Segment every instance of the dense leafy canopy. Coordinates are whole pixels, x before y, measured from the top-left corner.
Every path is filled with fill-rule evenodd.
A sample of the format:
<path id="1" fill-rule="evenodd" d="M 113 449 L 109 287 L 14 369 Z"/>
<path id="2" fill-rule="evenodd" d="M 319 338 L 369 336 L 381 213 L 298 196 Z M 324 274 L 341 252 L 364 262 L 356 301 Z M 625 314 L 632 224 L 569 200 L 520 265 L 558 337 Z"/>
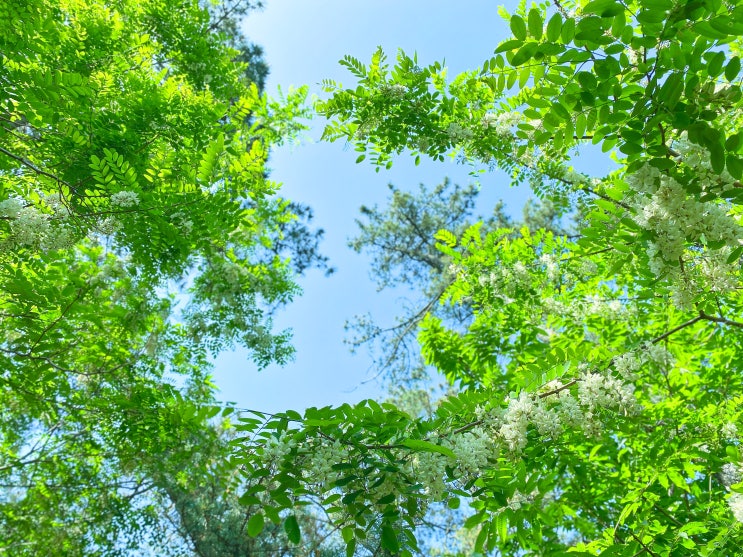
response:
<path id="1" fill-rule="evenodd" d="M 0 408 L 0 551 L 9 555 L 116 555 L 149 550 L 159 555 L 252 555 L 259 551 L 276 555 L 288 552 L 288 536 L 279 528 L 268 529 L 261 539 L 251 539 L 244 528 L 255 510 L 238 504 L 240 477 L 223 466 L 230 452 L 229 422 L 218 425 L 209 375 L 209 353 L 239 342 L 250 350 L 258 366 L 291 357 L 288 333 L 271 331 L 271 312 L 295 295 L 294 271 L 325 263 L 316 251 L 318 237 L 306 228 L 308 210 L 280 199 L 264 168 L 269 148 L 301 130 L 303 91 L 292 92 L 279 103 L 263 97 L 259 88 L 267 70 L 258 50 L 239 34 L 235 18 L 251 7 L 249 2 L 133 1 L 34 0 L 0 3 Z M 292 207 L 306 218 L 297 221 Z"/>
<path id="2" fill-rule="evenodd" d="M 358 248 L 383 242 L 376 264 L 382 281 L 413 281 L 425 296 L 451 306 L 415 319 L 423 359 L 445 377 L 453 391 L 427 413 L 413 414 L 393 404 L 372 402 L 272 415 L 219 409 L 212 401 L 207 354 L 238 342 L 251 349 L 258 364 L 290 357 L 287 335 L 270 331 L 270 313 L 296 292 L 286 248 L 293 252 L 295 271 L 325 262 L 264 173 L 268 149 L 297 131 L 303 92 L 273 103 L 259 93 L 266 68 L 241 63 L 257 54 L 230 18 L 251 4 L 201 5 L 196 1 L 106 2 L 33 0 L 0 6 L 0 314 L 1 322 L 0 547 L 10 554 L 116 555 L 145 548 L 164 554 L 318 554 L 326 532 L 311 509 L 319 506 L 352 553 L 409 555 L 422 547 L 420 525 L 433 510 L 461 509 L 474 538 L 469 553 L 513 555 L 735 555 L 743 544 L 742 421 L 741 204 L 743 168 L 741 65 L 743 6 L 732 0 L 598 0 L 522 6 L 506 16 L 512 33 L 479 68 L 448 81 L 440 64 L 423 67 L 402 52 L 392 68 L 379 50 L 368 66 L 348 55 L 342 62 L 359 82 L 354 89 L 326 81 L 330 97 L 317 107 L 330 120 L 324 137 L 348 142 L 380 169 L 401 153 L 500 167 L 531 186 L 559 214 L 578 218 L 576 231 L 532 225 L 516 229 L 500 218 L 465 226 L 419 210 L 416 200 L 399 193 L 389 219 L 369 209 Z M 613 155 L 617 169 L 599 177 L 570 167 L 572 154 L 591 146 Z M 402 239 L 415 239 L 422 261 L 389 254 Z M 461 206 L 460 198 L 441 189 L 440 211 Z M 425 233 L 395 227 L 419 218 Z"/>
<path id="3" fill-rule="evenodd" d="M 327 81 L 330 98 L 318 104 L 320 113 L 330 118 L 324 137 L 348 141 L 378 168 L 390 166 L 400 152 L 442 160 L 448 153 L 468 162 L 506 169 L 563 212 L 579 214 L 579 229 L 571 235 L 525 228 L 442 230 L 435 236 L 455 278 L 442 295 L 443 303 L 468 307 L 472 318 L 464 331 L 448 326 L 435 312 L 422 321 L 419 336 L 424 358 L 458 388 L 428 417 L 413 416 L 391 404 L 365 403 L 282 414 L 237 426 L 255 435 L 236 459 L 251 478 L 272 477 L 265 514 L 277 521 L 285 510 L 319 500 L 341 530 L 350 556 L 369 530 L 381 532 L 382 547 L 391 554 L 409 554 L 419 549 L 416 526 L 439 501 L 455 509 L 464 498 L 472 512 L 465 525 L 475 531 L 474 551 L 516 555 L 735 555 L 743 544 L 740 436 L 743 393 L 741 291 L 741 199 L 743 167 L 741 68 L 743 6 L 734 1 L 598 0 L 522 6 L 507 17 L 512 34 L 479 69 L 448 81 L 440 64 L 423 67 L 402 52 L 391 68 L 380 49 L 368 66 L 348 55 L 341 61 L 359 82 L 352 89 Z M 574 151 L 591 148 L 612 154 L 617 168 L 606 175 L 592 175 L 569 166 Z M 248 497 L 267 496 L 258 484 Z"/>

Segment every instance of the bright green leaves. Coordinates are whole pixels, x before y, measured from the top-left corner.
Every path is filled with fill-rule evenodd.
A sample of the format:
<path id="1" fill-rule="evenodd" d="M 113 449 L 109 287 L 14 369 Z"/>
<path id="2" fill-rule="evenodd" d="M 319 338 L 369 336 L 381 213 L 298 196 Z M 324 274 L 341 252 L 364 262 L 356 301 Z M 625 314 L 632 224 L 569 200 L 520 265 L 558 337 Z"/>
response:
<path id="1" fill-rule="evenodd" d="M 677 5 L 669 0 L 650 0 L 635 5 L 609 0 L 586 2 L 573 18 L 532 7 L 508 18 L 512 34 L 478 70 L 458 77 L 447 87 L 441 77 L 426 77 L 425 87 L 404 93 L 407 105 L 380 102 L 374 88 L 363 86 L 350 96 L 338 93 L 335 130 L 357 142 L 359 126 L 373 114 L 375 125 L 361 142 L 391 157 L 405 149 L 436 158 L 452 144 L 468 160 L 509 170 L 516 182 L 530 182 L 539 194 L 581 215 L 575 242 L 541 233 L 507 231 L 454 233 L 431 230 L 453 276 L 441 299 L 464 312 L 467 325 L 449 326 L 436 312 L 420 320 L 419 339 L 425 362 L 436 367 L 460 392 L 442 402 L 432 422 L 409 421 L 371 410 L 328 411 L 307 424 L 334 439 L 337 415 L 364 424 L 379 422 L 366 437 L 348 425 L 346 446 L 358 459 L 341 463 L 340 500 L 359 515 L 375 504 L 390 517 L 377 522 L 386 550 L 403 552 L 407 541 L 396 520 L 415 516 L 393 510 L 394 493 L 367 495 L 356 483 L 400 480 L 401 461 L 428 462 L 447 486 L 468 477 L 455 461 L 462 457 L 448 432 L 473 432 L 494 415 L 499 426 L 506 415 L 494 408 L 502 399 L 572 397 L 584 405 L 589 382 L 604 378 L 631 384 L 627 399 L 643 408 L 601 414 L 601 427 L 589 433 L 578 429 L 589 411 L 559 432 L 559 450 L 551 447 L 543 428 L 527 427 L 523 460 L 491 450 L 482 474 L 472 477 L 474 515 L 465 524 L 479 528 L 475 549 L 519 551 L 560 555 L 565 552 L 555 531 L 581 532 L 576 555 L 633 555 L 645 550 L 667 555 L 706 551 L 718 542 L 734 553 L 740 541 L 727 505 L 728 488 L 718 482 L 724 443 L 717 413 L 700 415 L 701 408 L 736 407 L 740 381 L 728 388 L 724 370 L 739 365 L 738 324 L 727 322 L 740 314 L 740 187 L 730 182 L 743 174 L 739 51 L 721 45 L 735 28 L 727 7 L 698 3 Z M 596 147 L 588 157 L 611 151 L 620 168 L 605 175 L 586 175 L 568 166 L 576 145 L 590 140 Z M 400 63 L 387 78 L 404 85 L 409 76 Z M 379 466 L 379 453 L 391 473 L 382 479 L 364 467 Z M 343 524 L 345 542 L 354 541 L 361 526 Z M 437 491 L 437 502 L 472 494 Z M 456 421 L 474 408 L 481 423 Z M 487 438 L 503 439 L 512 432 L 501 429 Z M 657 511 L 674 508 L 673 519 Z"/>
<path id="2" fill-rule="evenodd" d="M 555 42 L 560 39 L 563 22 L 561 14 L 555 12 L 550 18 L 547 25 L 546 33 L 546 37 L 548 41 Z"/>
<path id="3" fill-rule="evenodd" d="M 708 59 L 707 72 L 710 78 L 716 78 L 722 73 L 723 69 L 723 65 L 726 61 L 726 57 L 725 52 L 719 51 L 714 53 L 710 53 L 710 55 Z"/>
<path id="4" fill-rule="evenodd" d="M 584 6 L 582 10 L 584 14 L 594 14 L 601 17 L 612 17 L 621 13 L 624 13 L 625 9 L 624 5 L 622 3 L 615 0 L 593 0 Z"/>
<path id="5" fill-rule="evenodd" d="M 440 454 L 455 459 L 456 457 L 451 449 L 424 440 L 412 439 L 406 439 L 401 442 L 401 444 L 407 447 L 418 451 L 431 452 Z"/>
<path id="6" fill-rule="evenodd" d="M 527 37 L 527 27 L 526 23 L 522 17 L 518 15 L 513 15 L 510 20 L 510 28 L 513 34 L 516 39 L 521 41 L 525 41 Z"/>
<path id="7" fill-rule="evenodd" d="M 684 76 L 680 73 L 671 73 L 660 88 L 658 96 L 659 102 L 666 106 L 669 111 L 673 111 L 681 98 L 683 94 L 685 85 L 684 80 Z"/>
<path id="8" fill-rule="evenodd" d="M 526 63 L 537 53 L 539 44 L 535 42 L 527 42 L 516 51 L 510 59 L 510 63 L 514 66 L 520 66 Z"/>
<path id="9" fill-rule="evenodd" d="M 530 37 L 538 41 L 542 38 L 544 22 L 542 15 L 541 10 L 534 8 L 528 12 L 526 22 L 520 15 L 513 15 L 510 19 L 510 28 L 516 40 L 523 41 Z"/>
<path id="10" fill-rule="evenodd" d="M 102 159 L 94 154 L 90 156 L 90 163 L 89 167 L 93 170 L 92 175 L 99 184 L 109 189 L 137 189 L 138 183 L 136 173 L 123 156 L 112 149 L 104 148 L 103 153 L 104 157 Z"/>
<path id="11" fill-rule="evenodd" d="M 728 81 L 732 81 L 738 78 L 741 70 L 741 59 L 737 56 L 733 56 L 729 61 L 725 67 L 725 77 Z"/>
<path id="12" fill-rule="evenodd" d="M 528 29 L 529 33 L 532 37 L 538 41 L 542 38 L 542 35 L 544 22 L 542 18 L 541 11 L 535 8 L 534 8 L 529 11 L 527 20 L 528 24 Z"/>
<path id="13" fill-rule="evenodd" d="M 209 187 L 211 183 L 218 164 L 218 158 L 222 153 L 224 149 L 224 134 L 219 134 L 209 145 L 205 151 L 199 165 L 197 176 L 198 178 L 204 186 Z"/>

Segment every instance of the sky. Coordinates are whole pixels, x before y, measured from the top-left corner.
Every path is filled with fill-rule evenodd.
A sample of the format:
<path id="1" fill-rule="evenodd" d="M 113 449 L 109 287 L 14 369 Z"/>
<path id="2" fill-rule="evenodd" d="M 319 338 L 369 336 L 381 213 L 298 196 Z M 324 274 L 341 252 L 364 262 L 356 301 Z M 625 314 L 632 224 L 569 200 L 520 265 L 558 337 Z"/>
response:
<path id="1" fill-rule="evenodd" d="M 274 149 L 270 161 L 271 179 L 282 183 L 282 196 L 312 206 L 316 225 L 326 230 L 321 249 L 337 272 L 329 277 L 315 270 L 299 280 L 304 293 L 276 316 L 275 327 L 293 329 L 296 358 L 292 363 L 258 371 L 243 351 L 228 352 L 217 357 L 214 376 L 221 400 L 235 403 L 238 407 L 270 412 L 338 404 L 385 396 L 378 383 L 372 381 L 371 358 L 363 349 L 352 355 L 345 343 L 344 323 L 355 315 L 371 312 L 379 324 L 392 323 L 404 292 L 378 292 L 369 272 L 369 259 L 348 249 L 346 241 L 358 231 L 355 223 L 360 205 L 385 205 L 388 182 L 405 189 L 415 189 L 420 182 L 432 187 L 448 177 L 457 184 L 472 183 L 471 168 L 450 162 L 438 163 L 424 161 L 417 167 L 406 155 L 396 159 L 392 169 L 377 173 L 369 163 L 355 164 L 356 153 L 342 142 L 328 144 L 319 142 L 323 121 L 317 117 L 300 144 Z M 443 61 L 451 77 L 463 71 L 479 68 L 507 33 L 507 25 L 498 14 L 498 2 L 475 0 L 460 3 L 432 0 L 365 1 L 317 0 L 309 3 L 297 0 L 267 0 L 263 10 L 250 13 L 242 29 L 251 40 L 262 47 L 271 72 L 265 90 L 270 94 L 290 86 L 309 85 L 311 94 L 324 98 L 319 83 L 327 78 L 352 86 L 353 77 L 337 63 L 347 53 L 367 63 L 379 45 L 393 61 L 399 47 L 409 54 L 417 52 L 420 65 Z M 518 215 L 528 195 L 526 188 L 509 189 L 509 178 L 501 173 L 488 173 L 479 178 L 482 190 L 478 213 L 489 214 L 497 199 L 503 199 L 512 214 Z"/>

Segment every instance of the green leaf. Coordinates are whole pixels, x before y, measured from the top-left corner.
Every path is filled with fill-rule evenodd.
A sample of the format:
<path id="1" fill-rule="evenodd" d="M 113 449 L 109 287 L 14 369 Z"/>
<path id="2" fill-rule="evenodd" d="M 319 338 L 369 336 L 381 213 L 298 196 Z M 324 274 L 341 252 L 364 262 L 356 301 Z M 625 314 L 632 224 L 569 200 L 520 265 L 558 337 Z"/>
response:
<path id="1" fill-rule="evenodd" d="M 400 549 L 396 530 L 388 524 L 383 524 L 381 530 L 381 544 L 384 549 L 386 549 L 394 554 L 398 553 Z"/>
<path id="2" fill-rule="evenodd" d="M 481 511 L 467 518 L 464 523 L 464 528 L 469 529 L 483 522 L 486 516 L 485 511 Z"/>
<path id="3" fill-rule="evenodd" d="M 568 44 L 573 41 L 575 35 L 576 23 L 574 18 L 567 18 L 563 23 L 561 30 L 561 38 L 563 43 Z"/>
<path id="4" fill-rule="evenodd" d="M 743 159 L 737 156 L 730 154 L 726 155 L 726 167 L 731 176 L 737 180 L 743 179 Z"/>
<path id="5" fill-rule="evenodd" d="M 713 143 L 708 143 L 706 145 L 710 152 L 710 160 L 713 171 L 718 174 L 721 174 L 725 167 L 725 163 L 726 161 L 724 149 L 720 143 L 715 142 Z"/>
<path id="6" fill-rule="evenodd" d="M 524 41 L 516 39 L 510 39 L 512 40 L 507 40 L 501 43 L 495 50 L 495 54 L 504 52 L 511 51 L 522 46 Z"/>
<path id="7" fill-rule="evenodd" d="M 741 59 L 737 56 L 733 56 L 730 60 L 726 66 L 725 71 L 725 76 L 728 81 L 732 81 L 736 79 L 739 75 L 741 68 Z"/>
<path id="8" fill-rule="evenodd" d="M 544 22 L 541 15 L 540 11 L 536 8 L 532 8 L 528 14 L 528 28 L 529 34 L 537 40 L 541 39 L 542 35 Z"/>
<path id="9" fill-rule="evenodd" d="M 297 544 L 301 541 L 301 534 L 299 525 L 296 517 L 293 513 L 285 519 L 284 524 L 284 529 L 290 542 Z"/>
<path id="10" fill-rule="evenodd" d="M 624 13 L 625 8 L 621 3 L 614 0 L 594 0 L 585 5 L 582 11 L 586 14 L 595 14 L 602 17 L 612 17 L 621 13 Z"/>
<path id="11" fill-rule="evenodd" d="M 603 35 L 603 26 L 602 19 L 598 17 L 592 16 L 590 17 L 584 18 L 579 21 L 576 28 L 575 39 L 597 43 Z"/>
<path id="12" fill-rule="evenodd" d="M 515 38 L 522 41 L 526 40 L 527 36 L 527 27 L 522 17 L 518 15 L 512 15 L 510 22 L 510 28 Z"/>
<path id="13" fill-rule="evenodd" d="M 560 39 L 560 34 L 562 27 L 562 17 L 560 13 L 555 13 L 549 20 L 547 25 L 546 34 L 547 39 L 552 42 L 555 42 Z"/>
<path id="14" fill-rule="evenodd" d="M 667 472 L 668 477 L 676 486 L 685 491 L 689 491 L 689 487 L 687 483 L 681 474 L 677 470 L 673 469 L 669 469 Z"/>
<path id="15" fill-rule="evenodd" d="M 406 439 L 401 442 L 401 444 L 409 448 L 420 451 L 437 453 L 456 459 L 455 453 L 450 449 L 425 440 L 413 439 Z"/>
<path id="16" fill-rule="evenodd" d="M 265 523 L 264 515 L 261 513 L 256 513 L 249 518 L 247 525 L 247 531 L 249 536 L 255 538 L 263 531 Z"/>
<path id="17" fill-rule="evenodd" d="M 519 66 L 529 61 L 536 52 L 538 47 L 537 43 L 532 42 L 528 42 L 523 45 L 511 58 L 510 63 L 515 67 Z"/>
<path id="18" fill-rule="evenodd" d="M 732 264 L 736 262 L 740 259 L 743 254 L 743 246 L 739 246 L 732 251 L 728 257 L 726 261 L 727 264 Z"/>
<path id="19" fill-rule="evenodd" d="M 722 73 L 724 61 L 725 62 L 725 52 L 716 52 L 711 58 L 708 64 L 707 69 L 708 74 L 712 77 L 716 77 Z"/>
<path id="20" fill-rule="evenodd" d="M 504 543 L 508 538 L 508 517 L 502 512 L 495 517 L 493 522 L 494 530 L 497 534 L 500 540 Z"/>
<path id="21" fill-rule="evenodd" d="M 598 82 L 596 77 L 593 73 L 585 71 L 581 71 L 576 74 L 576 77 L 582 88 L 586 90 L 593 90 L 597 88 Z"/>
<path id="22" fill-rule="evenodd" d="M 453 233 L 449 231 L 444 229 L 440 229 L 434 234 L 434 238 L 442 242 L 450 247 L 455 247 L 457 244 L 457 237 Z"/>

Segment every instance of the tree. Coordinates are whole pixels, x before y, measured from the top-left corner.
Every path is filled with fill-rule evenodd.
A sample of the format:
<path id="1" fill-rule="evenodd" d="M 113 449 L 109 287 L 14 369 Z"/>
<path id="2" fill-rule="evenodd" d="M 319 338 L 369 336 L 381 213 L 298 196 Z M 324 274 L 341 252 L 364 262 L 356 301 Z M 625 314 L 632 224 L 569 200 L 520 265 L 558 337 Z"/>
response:
<path id="1" fill-rule="evenodd" d="M 465 304 L 452 305 L 439 303 L 456 276 L 451 271 L 451 259 L 437 248 L 434 236 L 438 230 L 446 229 L 458 236 L 472 225 L 473 220 L 482 222 L 481 234 L 503 227 L 520 228 L 506 212 L 503 203 L 498 203 L 488 218 L 472 215 L 480 188 L 474 184 L 462 187 L 446 179 L 432 190 L 421 184 L 417 192 L 406 192 L 390 184 L 391 195 L 385 208 L 361 206 L 361 219 L 357 219 L 359 234 L 350 240 L 349 246 L 357 252 L 366 251 L 372 257 L 370 274 L 377 282 L 379 291 L 389 288 L 405 288 L 413 299 L 407 301 L 402 315 L 396 317 L 395 324 L 388 327 L 379 326 L 370 315 L 358 316 L 347 326 L 355 335 L 349 342 L 354 350 L 367 344 L 374 354 L 378 377 L 384 378 L 395 396 L 407 399 L 417 406 L 430 407 L 428 374 L 416 340 L 418 326 L 427 314 L 436 315 L 451 328 L 465 329 L 472 316 L 472 308 Z M 560 216 L 549 203 L 529 200 L 523 208 L 523 224 L 531 229 L 548 228 L 556 232 L 563 232 Z"/>
<path id="2" fill-rule="evenodd" d="M 265 163 L 270 147 L 292 137 L 302 126 L 304 90 L 293 91 L 277 102 L 264 97 L 259 88 L 267 70 L 256 49 L 237 31 L 236 17 L 252 6 L 248 2 L 147 1 L 33 0 L 0 4 L 0 365 L 0 550 L 15 555 L 118 555 L 149 549 L 157 554 L 240 555 L 251 552 L 287 553 L 287 535 L 274 528 L 258 541 L 249 539 L 244 527 L 254 513 L 236 502 L 243 477 L 220 473 L 229 457 L 229 436 L 219 431 L 230 424 L 214 405 L 208 355 L 237 342 L 250 350 L 258 366 L 290 359 L 289 333 L 272 331 L 271 314 L 296 294 L 295 271 L 326 264 L 317 251 L 318 233 L 310 230 L 308 210 L 279 198 L 278 185 L 267 179 Z"/>
<path id="3" fill-rule="evenodd" d="M 349 55 L 341 61 L 359 81 L 352 89 L 326 82 L 330 97 L 317 106 L 330 121 L 324 137 L 349 141 L 379 169 L 388 166 L 403 151 L 440 160 L 450 153 L 464 161 L 504 168 L 563 211 L 577 209 L 582 217 L 578 233 L 568 236 L 524 228 L 482 232 L 480 223 L 459 234 L 444 229 L 436 234 L 440 251 L 451 259 L 457 277 L 442 297 L 446 303 L 472 306 L 472 321 L 464 332 L 450 329 L 435 314 L 422 321 L 419 337 L 425 359 L 459 389 L 441 402 L 432 417 L 416 419 L 392 405 L 370 402 L 275 415 L 260 426 L 260 443 L 244 443 L 245 466 L 252 477 L 271 476 L 277 487 L 266 512 L 277 515 L 310 499 L 319 499 L 342 530 L 350 555 L 369 530 L 380 531 L 383 549 L 407 556 L 419 547 L 415 526 L 434 501 L 456 508 L 464 497 L 472 510 L 466 525 L 476 531 L 475 551 L 511 555 L 735 555 L 743 544 L 740 436 L 743 389 L 741 374 L 741 177 L 741 44 L 743 8 L 737 1 L 684 2 L 595 0 L 520 7 L 507 17 L 512 34 L 479 69 L 447 81 L 439 63 L 424 67 L 402 52 L 391 69 L 380 49 L 367 66 Z M 571 152 L 592 145 L 615 156 L 618 168 L 604 176 L 589 176 L 570 167 Z M 259 424 L 244 424 L 243 429 L 256 432 Z"/>

